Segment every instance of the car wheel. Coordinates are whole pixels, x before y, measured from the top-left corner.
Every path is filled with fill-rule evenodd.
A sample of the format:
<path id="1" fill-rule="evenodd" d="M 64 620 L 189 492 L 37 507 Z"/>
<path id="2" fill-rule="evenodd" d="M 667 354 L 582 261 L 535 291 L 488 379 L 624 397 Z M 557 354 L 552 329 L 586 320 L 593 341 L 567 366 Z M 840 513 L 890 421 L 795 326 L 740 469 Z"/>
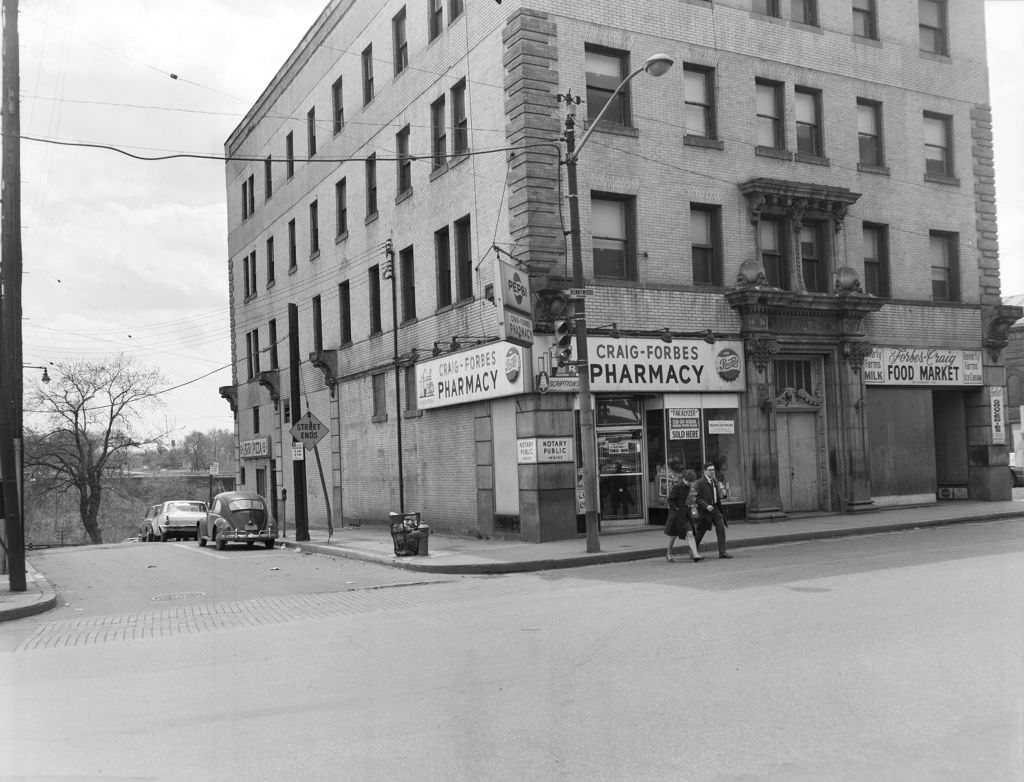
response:
<path id="1" fill-rule="evenodd" d="M 147 530 L 145 540 L 148 542 L 152 542 L 155 540 L 153 532 L 151 528 Z"/>
<path id="2" fill-rule="evenodd" d="M 215 537 L 214 538 L 216 545 L 217 550 L 222 551 L 226 548 L 226 541 L 215 533 Z"/>
<path id="3" fill-rule="evenodd" d="M 195 539 L 200 547 L 205 547 L 207 544 L 207 539 L 202 535 L 198 526 L 197 526 Z"/>
<path id="4" fill-rule="evenodd" d="M 275 542 L 271 540 L 265 541 L 265 543 L 266 549 L 273 549 L 275 546 Z"/>

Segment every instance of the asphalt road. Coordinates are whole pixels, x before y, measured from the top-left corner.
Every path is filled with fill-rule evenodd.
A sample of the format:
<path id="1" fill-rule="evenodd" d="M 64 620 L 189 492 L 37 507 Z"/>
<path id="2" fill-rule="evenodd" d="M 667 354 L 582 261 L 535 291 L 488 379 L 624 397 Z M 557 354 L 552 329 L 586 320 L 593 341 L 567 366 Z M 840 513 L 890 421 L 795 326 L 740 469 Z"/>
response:
<path id="1" fill-rule="evenodd" d="M 503 577 L 448 577 L 417 585 L 418 576 L 378 566 L 284 551 L 228 551 L 226 560 L 201 555 L 194 544 L 115 545 L 33 556 L 33 563 L 55 583 L 64 603 L 56 612 L 0 625 L 0 777 L 256 780 L 486 780 L 899 780 L 1016 781 L 1024 778 L 1024 524 L 994 523 L 744 550 L 733 560 L 671 563 L 653 560 Z"/>

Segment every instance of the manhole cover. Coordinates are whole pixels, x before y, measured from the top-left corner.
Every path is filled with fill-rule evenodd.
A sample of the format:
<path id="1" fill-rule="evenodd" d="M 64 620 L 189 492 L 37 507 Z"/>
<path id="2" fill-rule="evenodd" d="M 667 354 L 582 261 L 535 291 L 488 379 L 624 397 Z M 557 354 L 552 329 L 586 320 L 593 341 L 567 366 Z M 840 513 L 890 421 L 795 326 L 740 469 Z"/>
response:
<path id="1" fill-rule="evenodd" d="M 202 592 L 180 592 L 155 596 L 151 598 L 154 601 L 161 601 L 180 600 L 205 596 L 206 593 Z"/>

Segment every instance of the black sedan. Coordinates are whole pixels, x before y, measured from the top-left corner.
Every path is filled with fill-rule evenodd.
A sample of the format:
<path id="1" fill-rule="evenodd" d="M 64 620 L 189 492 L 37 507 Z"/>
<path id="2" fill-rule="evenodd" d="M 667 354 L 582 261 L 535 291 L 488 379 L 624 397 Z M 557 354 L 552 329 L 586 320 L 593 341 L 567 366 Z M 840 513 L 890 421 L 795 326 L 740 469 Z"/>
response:
<path id="1" fill-rule="evenodd" d="M 266 499 L 256 492 L 244 491 L 232 491 L 219 494 L 214 497 L 204 518 L 199 521 L 196 528 L 196 536 L 199 546 L 206 546 L 208 541 L 215 543 L 218 550 L 223 550 L 227 543 L 243 543 L 251 547 L 259 541 L 269 549 L 274 547 L 277 535 L 277 525 Z"/>

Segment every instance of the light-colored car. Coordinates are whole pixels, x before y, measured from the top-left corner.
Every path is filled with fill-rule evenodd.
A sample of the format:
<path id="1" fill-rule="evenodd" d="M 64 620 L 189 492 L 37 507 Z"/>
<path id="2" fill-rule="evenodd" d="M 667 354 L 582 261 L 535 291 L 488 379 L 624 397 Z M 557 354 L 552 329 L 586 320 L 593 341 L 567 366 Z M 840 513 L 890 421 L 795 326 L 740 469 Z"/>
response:
<path id="1" fill-rule="evenodd" d="M 207 542 L 214 542 L 219 550 L 223 550 L 227 543 L 246 543 L 249 547 L 260 541 L 270 550 L 274 547 L 277 535 L 276 521 L 265 498 L 256 492 L 246 491 L 232 491 L 218 494 L 213 498 L 208 511 L 193 529 L 199 546 L 206 546 Z"/>
<path id="2" fill-rule="evenodd" d="M 176 500 L 162 503 L 151 508 L 152 515 L 147 511 L 150 528 L 144 539 L 151 540 L 157 539 L 164 541 L 171 539 L 194 539 L 199 520 L 205 518 L 207 507 L 205 502 L 194 500 Z"/>

